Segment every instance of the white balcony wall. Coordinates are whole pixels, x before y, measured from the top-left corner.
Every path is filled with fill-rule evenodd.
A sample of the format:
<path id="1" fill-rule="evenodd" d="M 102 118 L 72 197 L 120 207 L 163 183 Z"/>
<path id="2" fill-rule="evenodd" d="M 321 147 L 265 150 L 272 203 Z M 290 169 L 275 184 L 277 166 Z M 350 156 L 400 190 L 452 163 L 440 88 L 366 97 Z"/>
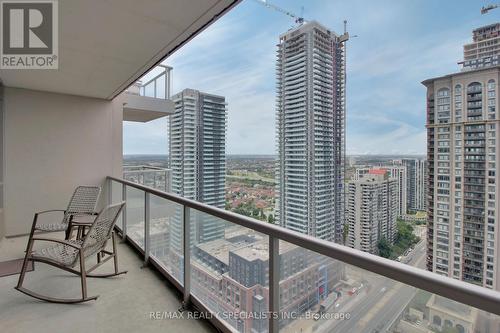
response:
<path id="1" fill-rule="evenodd" d="M 34 212 L 54 208 L 64 209 L 75 187 L 81 184 L 100 184 L 104 190 L 101 196 L 101 203 L 106 198 L 105 179 L 107 175 L 122 176 L 122 121 L 123 117 L 122 102 L 118 98 L 112 101 L 101 99 L 5 87 L 3 95 L 4 131 L 4 208 L 3 225 L 0 229 L 7 236 L 29 233 Z"/>

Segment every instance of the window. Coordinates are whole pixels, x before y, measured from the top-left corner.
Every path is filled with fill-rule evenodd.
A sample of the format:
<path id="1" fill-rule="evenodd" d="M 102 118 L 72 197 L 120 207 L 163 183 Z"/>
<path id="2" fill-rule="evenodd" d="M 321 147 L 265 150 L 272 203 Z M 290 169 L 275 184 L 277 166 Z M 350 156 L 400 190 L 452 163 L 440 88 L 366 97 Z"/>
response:
<path id="1" fill-rule="evenodd" d="M 449 89 L 447 88 L 442 88 L 438 90 L 438 98 L 441 97 L 449 97 L 450 93 Z"/>
<path id="2" fill-rule="evenodd" d="M 488 91 L 495 90 L 496 86 L 495 81 L 493 80 L 489 80 L 487 85 L 488 89 Z"/>

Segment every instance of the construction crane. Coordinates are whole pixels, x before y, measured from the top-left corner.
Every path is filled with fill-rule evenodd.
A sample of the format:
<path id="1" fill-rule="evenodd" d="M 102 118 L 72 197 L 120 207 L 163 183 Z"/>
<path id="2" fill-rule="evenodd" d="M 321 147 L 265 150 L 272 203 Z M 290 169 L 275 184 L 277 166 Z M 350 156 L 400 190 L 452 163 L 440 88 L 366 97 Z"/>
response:
<path id="1" fill-rule="evenodd" d="M 256 2 L 268 8 L 275 10 L 288 16 L 293 18 L 297 24 L 298 24 L 300 25 L 307 21 L 303 18 L 303 6 L 301 12 L 302 12 L 300 16 L 297 15 L 289 11 L 275 5 L 271 3 L 266 0 L 253 0 Z M 343 43 L 350 39 L 349 38 L 349 34 L 347 31 L 347 21 L 344 21 L 344 34 L 340 36 L 339 37 L 338 42 Z M 357 37 L 357 35 L 355 35 L 351 37 Z"/>
<path id="2" fill-rule="evenodd" d="M 486 6 L 481 8 L 481 14 L 485 14 L 489 12 L 489 11 L 497 8 L 500 7 L 500 4 L 493 4 Z"/>
<path id="3" fill-rule="evenodd" d="M 305 21 L 303 17 L 295 14 L 277 6 L 268 2 L 269 1 L 263 0 L 253 0 L 256 2 L 268 8 L 273 9 L 286 15 L 293 18 L 297 24 L 301 25 Z"/>

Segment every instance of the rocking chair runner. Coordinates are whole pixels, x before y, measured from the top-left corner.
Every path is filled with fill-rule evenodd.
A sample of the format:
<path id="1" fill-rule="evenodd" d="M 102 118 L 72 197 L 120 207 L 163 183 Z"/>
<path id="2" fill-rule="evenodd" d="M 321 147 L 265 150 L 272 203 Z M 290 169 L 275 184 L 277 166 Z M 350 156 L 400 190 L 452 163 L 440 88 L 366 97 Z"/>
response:
<path id="1" fill-rule="evenodd" d="M 32 297 L 43 300 L 56 303 L 78 303 L 97 299 L 98 295 L 89 297 L 87 295 L 86 277 L 108 277 L 126 273 L 126 271 L 119 271 L 115 235 L 113 231 L 114 226 L 119 215 L 125 204 L 125 201 L 105 208 L 100 212 L 86 234 L 83 239 L 69 240 L 56 239 L 37 237 L 31 237 L 28 242 L 27 250 L 16 289 Z M 23 287 L 23 283 L 28 265 L 28 261 L 36 261 L 48 264 L 80 276 L 82 297 L 77 299 L 68 299 L 54 298 L 38 294 Z M 112 258 L 114 259 L 114 273 L 106 274 L 91 274 L 91 272 Z M 31 252 L 35 241 L 40 241 L 56 243 L 49 247 Z M 87 270 L 85 267 L 85 258 L 93 255 L 97 253 L 97 264 Z M 112 241 L 112 253 L 106 250 L 106 243 L 111 237 Z M 80 269 L 78 270 L 72 268 L 79 263 Z"/>
<path id="2" fill-rule="evenodd" d="M 95 214 L 95 210 L 101 190 L 101 188 L 97 186 L 78 186 L 75 190 L 71 198 L 66 210 L 49 210 L 35 213 L 30 234 L 30 240 L 36 231 L 52 232 L 59 231 L 66 231 L 66 239 L 69 239 L 72 229 L 71 225 L 74 217 L 80 215 L 90 215 Z M 62 212 L 63 216 L 62 221 L 58 223 L 44 224 L 37 224 L 39 215 L 51 212 Z"/>

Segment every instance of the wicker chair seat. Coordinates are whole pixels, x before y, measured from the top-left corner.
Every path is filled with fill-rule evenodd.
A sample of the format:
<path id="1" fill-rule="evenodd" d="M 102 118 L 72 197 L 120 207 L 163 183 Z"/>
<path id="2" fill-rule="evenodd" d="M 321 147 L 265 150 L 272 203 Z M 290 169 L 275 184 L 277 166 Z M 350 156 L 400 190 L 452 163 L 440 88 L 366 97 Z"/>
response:
<path id="1" fill-rule="evenodd" d="M 68 225 L 69 224 L 57 223 L 52 223 L 48 224 L 40 224 L 35 226 L 35 230 L 42 231 L 51 232 L 60 231 L 64 231 L 67 229 Z"/>
<path id="2" fill-rule="evenodd" d="M 76 265 L 78 261 L 79 250 L 70 246 L 63 244 L 56 244 L 51 246 L 40 249 L 33 252 L 32 257 L 34 258 L 43 260 L 46 259 L 56 262 L 63 266 L 72 267 Z M 87 244 L 84 250 L 84 256 L 88 257 L 98 252 L 102 246 L 102 242 L 99 246 L 95 246 L 99 244 Z M 66 240 L 70 243 L 80 248 L 81 248 L 84 241 L 83 238 L 79 240 Z"/>

